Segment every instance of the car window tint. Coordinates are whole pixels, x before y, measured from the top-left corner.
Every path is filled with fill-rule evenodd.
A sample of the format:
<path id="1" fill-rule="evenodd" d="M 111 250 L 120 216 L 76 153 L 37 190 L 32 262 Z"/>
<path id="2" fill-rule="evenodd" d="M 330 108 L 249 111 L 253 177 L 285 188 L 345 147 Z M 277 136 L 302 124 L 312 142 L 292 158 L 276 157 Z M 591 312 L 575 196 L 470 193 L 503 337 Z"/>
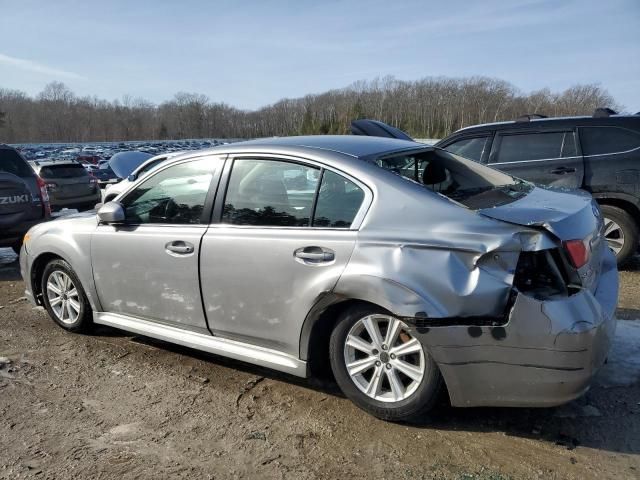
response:
<path id="1" fill-rule="evenodd" d="M 445 147 L 446 150 L 450 152 L 478 162 L 480 161 L 486 144 L 489 137 L 476 137 L 470 138 L 461 139 Z"/>
<path id="2" fill-rule="evenodd" d="M 160 224 L 200 224 L 205 201 L 216 165 L 211 159 L 203 159 L 174 165 L 157 173 L 135 188 L 122 202 L 125 209 L 126 222 L 133 224 L 147 223 Z"/>
<path id="3" fill-rule="evenodd" d="M 21 177 L 25 177 L 34 176 L 34 172 L 24 159 L 16 152 L 14 150 L 1 148 L 0 151 L 0 172 L 9 173 Z"/>
<path id="4" fill-rule="evenodd" d="M 565 132 L 564 137 L 561 156 L 566 158 L 567 157 L 572 157 L 577 155 L 577 152 L 574 132 Z"/>
<path id="5" fill-rule="evenodd" d="M 335 173 L 330 171 L 324 171 L 318 197 L 317 203 L 313 220 L 313 227 L 349 228 L 360 208 L 364 199 L 364 191 L 354 183 Z"/>
<path id="6" fill-rule="evenodd" d="M 640 133 L 625 129 L 616 127 L 582 127 L 580 131 L 581 142 L 584 155 L 590 155 L 607 154 L 628 151 L 640 147 Z"/>
<path id="7" fill-rule="evenodd" d="M 493 163 L 501 163 L 532 160 L 560 158 L 564 136 L 564 132 L 552 132 L 550 133 L 522 134 L 502 136 L 501 142 L 498 154 Z"/>
<path id="8" fill-rule="evenodd" d="M 268 160 L 236 159 L 233 165 L 225 200 L 222 221 L 230 224 L 264 226 L 309 226 L 312 206 L 319 179 L 320 169 L 287 161 Z"/>

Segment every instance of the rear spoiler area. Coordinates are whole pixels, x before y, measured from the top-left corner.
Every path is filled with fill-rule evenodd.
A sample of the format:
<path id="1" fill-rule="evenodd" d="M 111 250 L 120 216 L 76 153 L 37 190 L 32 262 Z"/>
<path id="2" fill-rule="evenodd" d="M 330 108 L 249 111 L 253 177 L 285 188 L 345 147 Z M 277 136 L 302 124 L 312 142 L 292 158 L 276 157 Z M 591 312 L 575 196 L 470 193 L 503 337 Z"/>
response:
<path id="1" fill-rule="evenodd" d="M 351 135 L 370 136 L 392 138 L 414 141 L 408 134 L 397 128 L 376 120 L 366 119 L 352 120 L 351 127 Z"/>

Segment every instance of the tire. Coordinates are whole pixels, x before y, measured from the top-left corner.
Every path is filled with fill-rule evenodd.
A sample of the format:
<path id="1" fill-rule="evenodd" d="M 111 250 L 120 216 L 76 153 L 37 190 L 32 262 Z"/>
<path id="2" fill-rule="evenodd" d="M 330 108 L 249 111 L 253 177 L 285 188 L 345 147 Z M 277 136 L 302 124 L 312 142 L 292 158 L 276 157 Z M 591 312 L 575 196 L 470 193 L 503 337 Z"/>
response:
<path id="1" fill-rule="evenodd" d="M 44 269 L 41 279 L 41 286 L 44 306 L 52 319 L 61 327 L 72 332 L 86 332 L 92 327 L 92 310 L 80 281 L 68 263 L 60 258 L 49 262 Z M 60 297 L 62 304 L 54 301 Z M 55 289 L 63 294 L 58 295 Z"/>
<path id="2" fill-rule="evenodd" d="M 343 313 L 332 333 L 330 340 L 330 363 L 337 383 L 345 395 L 359 407 L 378 418 L 390 421 L 411 421 L 423 416 L 431 409 L 437 400 L 442 380 L 437 365 L 421 342 L 403 322 L 381 309 L 371 306 L 357 306 L 349 309 Z M 385 344 L 385 338 L 391 325 L 396 325 L 395 334 L 389 346 Z M 369 333 L 372 323 L 380 335 L 381 342 L 371 341 L 372 337 Z M 348 372 L 347 363 L 351 364 L 359 362 L 362 370 L 352 368 L 353 376 Z M 399 347 L 404 345 L 404 349 L 413 353 L 400 353 Z M 411 372 L 412 378 L 406 375 L 405 371 Z M 365 344 L 355 342 L 359 339 Z M 406 364 L 413 368 L 408 370 Z M 357 343 L 359 348 L 352 347 Z M 422 376 L 416 375 L 419 370 Z"/>
<path id="3" fill-rule="evenodd" d="M 630 256 L 634 254 L 638 246 L 638 226 L 630 215 L 624 210 L 618 207 L 607 205 L 601 205 L 601 210 L 605 225 L 605 236 L 611 248 L 616 255 L 618 265 L 623 264 Z"/>

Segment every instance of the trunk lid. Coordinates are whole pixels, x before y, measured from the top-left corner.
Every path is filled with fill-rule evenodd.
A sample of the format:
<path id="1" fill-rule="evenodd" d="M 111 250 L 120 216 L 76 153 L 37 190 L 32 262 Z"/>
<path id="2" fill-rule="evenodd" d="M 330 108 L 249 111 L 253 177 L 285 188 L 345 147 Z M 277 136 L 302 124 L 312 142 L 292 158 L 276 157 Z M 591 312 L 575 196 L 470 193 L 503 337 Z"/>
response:
<path id="1" fill-rule="evenodd" d="M 118 177 L 122 179 L 126 178 L 139 166 L 148 159 L 152 157 L 150 154 L 137 151 L 130 151 L 128 152 L 119 152 L 112 156 L 109 161 L 109 166 Z"/>
<path id="2" fill-rule="evenodd" d="M 563 243 L 572 240 L 582 240 L 588 252 L 588 262 L 577 270 L 583 286 L 593 291 L 596 286 L 605 250 L 608 246 L 602 235 L 602 217 L 598 206 L 588 193 L 580 191 L 567 191 L 536 187 L 525 196 L 513 202 L 500 206 L 478 210 L 481 215 L 506 222 L 527 227 L 542 228 L 552 234 L 558 242 L 558 246 L 566 252 Z"/>
<path id="3" fill-rule="evenodd" d="M 588 193 L 579 191 L 565 191 L 536 187 L 526 195 L 508 204 L 478 210 L 478 213 L 488 217 L 514 224 L 533 227 L 542 227 L 563 241 L 584 238 L 596 232 L 601 225 L 602 220 L 598 206 Z"/>

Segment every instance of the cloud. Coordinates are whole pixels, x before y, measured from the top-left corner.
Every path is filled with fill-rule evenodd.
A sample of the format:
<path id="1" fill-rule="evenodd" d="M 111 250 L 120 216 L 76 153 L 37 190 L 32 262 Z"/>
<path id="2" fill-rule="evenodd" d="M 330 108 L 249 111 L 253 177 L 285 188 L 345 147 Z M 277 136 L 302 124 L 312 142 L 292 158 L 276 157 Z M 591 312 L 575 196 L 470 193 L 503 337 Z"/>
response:
<path id="1" fill-rule="evenodd" d="M 17 58 L 0 53 L 0 63 L 24 70 L 58 78 L 74 80 L 87 80 L 87 78 L 76 73 L 54 68 L 29 60 Z"/>

